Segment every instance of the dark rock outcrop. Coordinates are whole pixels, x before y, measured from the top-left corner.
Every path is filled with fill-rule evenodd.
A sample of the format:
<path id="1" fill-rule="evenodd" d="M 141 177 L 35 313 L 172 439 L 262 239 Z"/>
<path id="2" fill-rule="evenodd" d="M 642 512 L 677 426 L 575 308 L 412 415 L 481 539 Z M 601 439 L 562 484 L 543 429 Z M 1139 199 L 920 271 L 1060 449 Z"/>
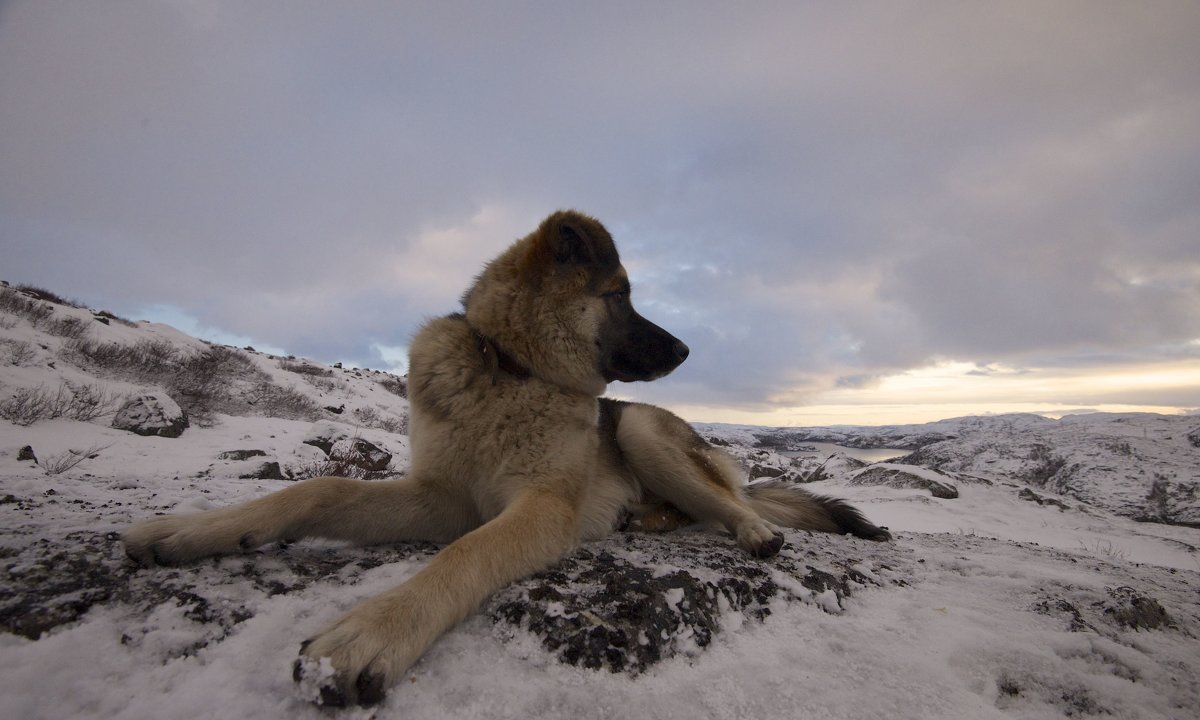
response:
<path id="1" fill-rule="evenodd" d="M 239 479 L 264 479 L 285 480 L 280 464 L 274 460 L 269 462 L 261 462 L 238 475 Z"/>
<path id="2" fill-rule="evenodd" d="M 332 422 L 324 421 L 318 421 L 313 424 L 308 433 L 302 442 L 320 449 L 328 456 L 334 444 L 339 441 L 350 437 L 348 430 L 343 426 Z"/>
<path id="3" fill-rule="evenodd" d="M 805 535 L 789 531 L 791 545 L 770 561 L 757 560 L 735 546 L 730 539 L 708 533 L 676 532 L 667 536 L 625 532 L 584 546 L 553 568 L 503 590 L 492 599 L 485 610 L 498 625 L 516 626 L 541 637 L 544 647 L 566 664 L 636 674 L 661 660 L 707 647 L 733 614 L 742 616 L 735 623 L 766 620 L 778 602 L 800 602 L 829 613 L 840 613 L 847 598 L 873 587 L 907 584 L 900 569 L 912 563 L 908 553 L 894 546 L 872 547 L 873 561 L 855 560 L 857 542 L 831 536 Z M 876 550 L 889 556 L 883 562 Z"/>
<path id="4" fill-rule="evenodd" d="M 393 456 L 385 450 L 372 443 L 361 438 L 346 438 L 333 444 L 328 454 L 331 459 L 348 463 L 367 471 L 376 472 L 387 470 Z"/>
<path id="5" fill-rule="evenodd" d="M 218 458 L 224 460 L 233 460 L 237 461 L 246 460 L 253 457 L 266 456 L 267 454 L 265 451 L 256 449 L 245 449 L 241 450 L 236 450 L 226 451 L 219 454 Z"/>
<path id="6" fill-rule="evenodd" d="M 1035 502 L 1039 505 L 1049 505 L 1058 507 L 1062 510 L 1069 510 L 1070 506 L 1056 499 L 1039 495 L 1030 488 L 1022 488 L 1018 493 L 1019 499 Z"/>
<path id="7" fill-rule="evenodd" d="M 935 497 L 945 499 L 956 499 L 959 495 L 957 487 L 951 483 L 952 478 L 936 471 L 915 468 L 911 471 L 890 464 L 878 464 L 869 467 L 853 475 L 848 482 L 858 485 L 881 485 L 893 487 L 922 489 L 927 490 Z M 929 474 L 937 474 L 938 479 L 930 478 Z"/>
<path id="8" fill-rule="evenodd" d="M 122 405 L 113 418 L 112 427 L 132 432 L 144 436 L 179 437 L 189 425 L 187 414 L 173 399 L 162 393 L 148 393 L 131 397 Z"/>

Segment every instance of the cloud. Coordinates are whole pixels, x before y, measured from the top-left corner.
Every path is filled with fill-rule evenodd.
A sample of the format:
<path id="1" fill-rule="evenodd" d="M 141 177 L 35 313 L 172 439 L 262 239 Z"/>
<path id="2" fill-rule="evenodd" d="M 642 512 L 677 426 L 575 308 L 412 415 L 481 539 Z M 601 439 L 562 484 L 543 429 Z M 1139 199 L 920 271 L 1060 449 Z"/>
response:
<path id="1" fill-rule="evenodd" d="M 813 402 L 829 389 L 875 388 L 880 379 L 951 359 L 988 367 L 1092 364 L 1097 356 L 1163 362 L 1200 336 L 1200 197 L 1200 86 L 1199 9 L 1189 4 L 1016 3 L 927 7 L 886 3 L 852 6 L 606 3 L 589 7 L 463 7 L 447 4 L 178 3 L 9 3 L 0 9 L 0 158 L 0 233 L 7 280 L 42 284 L 119 311 L 169 303 L 208 327 L 328 361 L 388 362 L 427 316 L 449 312 L 481 264 L 555 208 L 574 206 L 599 216 L 616 235 L 642 310 L 691 344 L 693 355 L 669 380 L 625 389 L 652 400 L 769 409 Z"/>

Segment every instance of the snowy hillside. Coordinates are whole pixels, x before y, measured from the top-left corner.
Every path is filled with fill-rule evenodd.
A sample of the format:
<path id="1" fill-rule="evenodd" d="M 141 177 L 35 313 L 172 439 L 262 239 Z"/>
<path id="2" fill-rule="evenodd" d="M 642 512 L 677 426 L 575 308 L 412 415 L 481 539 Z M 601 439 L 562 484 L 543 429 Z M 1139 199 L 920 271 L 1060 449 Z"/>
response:
<path id="1" fill-rule="evenodd" d="M 1167 416 L 1147 414 L 1116 415 L 1095 413 L 1053 420 L 1034 415 L 1012 415 L 960 418 L 919 425 L 871 427 L 802 428 L 747 428 L 713 425 L 698 426 L 706 434 L 774 450 L 787 450 L 812 442 L 829 442 L 852 448 L 892 447 L 915 451 L 898 462 L 939 470 L 967 473 L 987 480 L 1022 482 L 1136 519 L 1200 526 L 1200 416 Z"/>
<path id="2" fill-rule="evenodd" d="M 313 474 L 341 472 L 371 479 L 405 472 L 409 459 L 403 378 L 207 344 L 164 326 L 137 322 L 0 289 L 0 631 L 0 697 L 6 716 L 25 718 L 391 718 L 1053 718 L 1058 717 L 1195 718 L 1200 701 L 1200 528 L 1133 519 L 1193 522 L 1200 450 L 1189 436 L 1200 419 L 1151 416 L 970 418 L 896 428 L 773 429 L 699 425 L 698 429 L 737 457 L 752 478 L 772 477 L 850 500 L 897 536 L 891 544 L 790 531 L 782 554 L 768 562 L 749 558 L 724 534 L 687 531 L 666 535 L 623 533 L 583 546 L 554 569 L 507 588 L 433 647 L 376 709 L 326 712 L 308 704 L 290 678 L 299 642 L 355 603 L 411 577 L 438 549 L 425 543 L 359 549 L 309 541 L 173 568 L 138 569 L 124 559 L 117 534 L 131 521 L 160 513 L 203 509 L 255 498 Z M 902 460 L 867 465 L 844 456 L 793 458 L 779 452 L 809 441 L 915 450 Z"/>

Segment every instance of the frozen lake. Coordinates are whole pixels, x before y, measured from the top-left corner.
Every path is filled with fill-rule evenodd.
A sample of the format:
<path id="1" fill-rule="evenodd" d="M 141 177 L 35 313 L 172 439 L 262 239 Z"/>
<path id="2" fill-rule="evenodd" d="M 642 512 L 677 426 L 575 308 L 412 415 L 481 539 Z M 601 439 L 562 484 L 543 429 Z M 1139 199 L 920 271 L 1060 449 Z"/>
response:
<path id="1" fill-rule="evenodd" d="M 808 442 L 804 446 L 814 448 L 810 451 L 785 452 L 781 454 L 790 457 L 815 457 L 823 460 L 831 455 L 839 452 L 856 459 L 868 463 L 883 462 L 910 454 L 909 450 L 886 448 L 878 448 L 866 449 L 846 447 L 830 443 Z"/>

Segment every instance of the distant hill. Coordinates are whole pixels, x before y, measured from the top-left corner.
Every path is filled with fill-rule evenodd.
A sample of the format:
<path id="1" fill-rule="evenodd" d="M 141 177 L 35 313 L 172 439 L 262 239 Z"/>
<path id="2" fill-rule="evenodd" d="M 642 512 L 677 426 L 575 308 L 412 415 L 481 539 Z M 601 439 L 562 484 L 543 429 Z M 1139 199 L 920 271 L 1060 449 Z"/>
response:
<path id="1" fill-rule="evenodd" d="M 971 474 L 993 480 L 1003 480 L 1031 484 L 1138 520 L 1200 526 L 1200 416 L 1096 413 L 1066 416 L 1059 421 L 1031 414 L 966 417 L 915 425 L 766 428 L 697 424 L 697 428 L 709 436 L 778 452 L 792 450 L 811 442 L 832 443 L 853 448 L 903 448 L 914 452 L 897 462 L 933 469 Z"/>

